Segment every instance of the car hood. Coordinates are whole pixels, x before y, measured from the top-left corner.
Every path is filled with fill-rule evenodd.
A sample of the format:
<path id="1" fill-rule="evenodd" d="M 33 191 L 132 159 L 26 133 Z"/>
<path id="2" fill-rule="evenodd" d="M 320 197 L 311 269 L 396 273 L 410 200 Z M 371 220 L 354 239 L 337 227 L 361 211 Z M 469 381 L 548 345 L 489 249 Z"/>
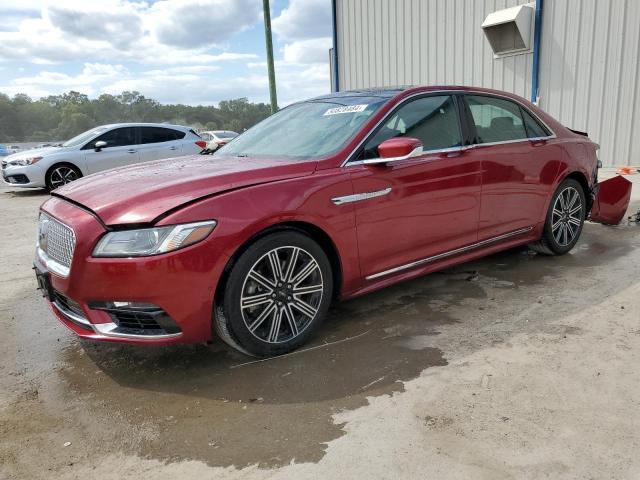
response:
<path id="1" fill-rule="evenodd" d="M 150 223 L 166 212 L 194 200 L 234 189 L 308 175 L 315 171 L 316 161 L 287 161 L 279 159 L 264 159 L 194 155 L 150 162 L 100 172 L 78 180 L 55 190 L 53 194 L 84 206 L 98 215 L 105 224 L 109 225 Z"/>
<path id="2" fill-rule="evenodd" d="M 60 147 L 47 147 L 43 148 L 31 149 L 14 153 L 5 157 L 6 161 L 16 160 L 34 157 L 37 156 L 43 157 L 48 154 L 60 151 Z"/>

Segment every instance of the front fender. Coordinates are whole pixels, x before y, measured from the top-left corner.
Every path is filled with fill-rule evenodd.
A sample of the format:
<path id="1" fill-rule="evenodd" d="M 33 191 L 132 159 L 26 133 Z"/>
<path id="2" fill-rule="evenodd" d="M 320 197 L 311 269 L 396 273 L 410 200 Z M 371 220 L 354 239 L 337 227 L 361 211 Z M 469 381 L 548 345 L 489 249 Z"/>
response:
<path id="1" fill-rule="evenodd" d="M 332 241 L 336 248 L 342 268 L 342 294 L 358 289 L 360 285 L 360 272 L 357 251 L 357 241 L 355 225 L 355 213 L 353 208 L 338 208 L 330 198 L 352 194 L 353 190 L 350 177 L 340 168 L 313 173 L 308 176 L 247 187 L 223 193 L 186 206 L 162 219 L 157 225 L 165 225 L 214 219 L 219 222 L 214 232 L 216 250 L 225 257 L 232 257 L 239 248 L 260 232 L 277 225 L 292 222 L 303 222 L 321 229 Z"/>

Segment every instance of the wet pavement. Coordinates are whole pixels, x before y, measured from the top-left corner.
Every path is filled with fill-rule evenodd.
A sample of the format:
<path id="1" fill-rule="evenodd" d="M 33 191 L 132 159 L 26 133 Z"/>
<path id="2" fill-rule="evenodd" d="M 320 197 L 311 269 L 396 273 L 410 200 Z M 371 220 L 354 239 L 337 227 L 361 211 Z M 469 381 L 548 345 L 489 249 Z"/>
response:
<path id="1" fill-rule="evenodd" d="M 547 303 L 554 302 L 554 315 L 598 303 L 602 297 L 586 296 L 572 282 L 577 276 L 599 282 L 604 297 L 627 285 L 634 272 L 607 276 L 606 269 L 640 246 L 640 228 L 631 224 L 615 227 L 587 224 L 580 242 L 571 254 L 561 257 L 539 257 L 521 247 L 332 306 L 327 320 L 312 343 L 290 355 L 259 361 L 232 351 L 220 344 L 165 347 L 136 347 L 80 341 L 55 320 L 36 291 L 30 268 L 38 206 L 47 196 L 37 192 L 15 192 L 0 188 L 0 245 L 4 260 L 0 270 L 0 284 L 5 292 L 0 304 L 0 326 L 5 333 L 0 339 L 0 466 L 0 474 L 38 478 L 72 469 L 77 464 L 90 464 L 97 454 L 117 453 L 168 462 L 198 460 L 210 466 L 247 466 L 277 467 L 293 462 L 317 462 L 326 454 L 327 444 L 345 434 L 344 425 L 334 422 L 335 414 L 367 405 L 368 398 L 404 391 L 403 383 L 473 352 L 510 341 L 514 335 L 535 331 L 579 335 L 579 327 L 551 324 L 545 314 Z M 567 294 L 560 303 L 554 295 L 559 289 Z"/>

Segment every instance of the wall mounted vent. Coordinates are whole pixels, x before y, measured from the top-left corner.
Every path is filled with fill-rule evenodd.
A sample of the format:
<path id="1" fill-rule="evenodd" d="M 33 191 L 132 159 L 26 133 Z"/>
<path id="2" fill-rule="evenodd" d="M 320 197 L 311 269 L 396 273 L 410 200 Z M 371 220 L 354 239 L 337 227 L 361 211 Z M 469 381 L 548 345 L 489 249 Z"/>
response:
<path id="1" fill-rule="evenodd" d="M 535 9 L 535 3 L 533 4 L 527 4 L 501 10 L 491 13 L 487 16 L 482 25 L 483 31 L 493 50 L 494 54 L 498 57 L 530 52 L 532 48 L 533 38 L 533 24 Z"/>

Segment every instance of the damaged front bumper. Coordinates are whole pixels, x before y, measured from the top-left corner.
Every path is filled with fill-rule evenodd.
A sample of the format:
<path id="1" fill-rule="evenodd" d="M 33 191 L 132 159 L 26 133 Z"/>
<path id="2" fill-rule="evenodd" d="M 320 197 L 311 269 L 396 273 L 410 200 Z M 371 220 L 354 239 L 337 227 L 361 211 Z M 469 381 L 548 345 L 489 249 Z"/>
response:
<path id="1" fill-rule="evenodd" d="M 592 192 L 592 205 L 589 220 L 608 225 L 617 225 L 624 218 L 630 202 L 631 195 L 632 183 L 624 177 L 617 175 L 616 177 L 597 183 Z"/>

